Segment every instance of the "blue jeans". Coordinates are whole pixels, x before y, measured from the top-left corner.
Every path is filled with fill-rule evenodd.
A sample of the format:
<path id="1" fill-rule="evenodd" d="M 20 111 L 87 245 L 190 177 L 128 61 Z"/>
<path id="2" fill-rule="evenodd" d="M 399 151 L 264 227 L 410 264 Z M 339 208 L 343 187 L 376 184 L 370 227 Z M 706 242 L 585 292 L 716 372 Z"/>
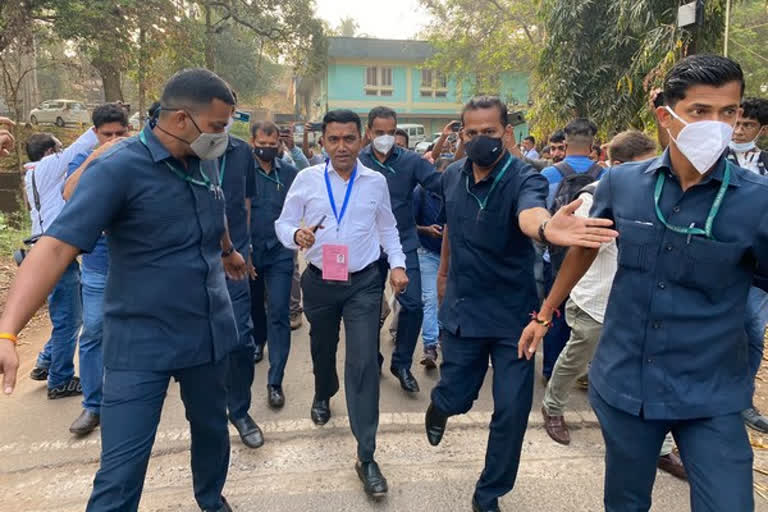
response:
<path id="1" fill-rule="evenodd" d="M 749 369 L 752 383 L 754 383 L 754 379 L 758 372 L 763 355 L 764 337 L 766 326 L 768 323 L 768 293 L 759 288 L 753 286 L 749 291 L 746 308 L 747 316 L 745 324 L 748 340 L 749 355 L 748 357 Z"/>
<path id="2" fill-rule="evenodd" d="M 107 276 L 97 271 L 84 269 L 81 276 L 82 290 L 83 318 L 83 328 L 79 341 L 79 352 L 80 374 L 83 391 L 83 409 L 99 415 L 102 398 L 103 364 L 102 339 L 102 331 L 104 311 L 104 293 Z"/>
<path id="3" fill-rule="evenodd" d="M 65 271 L 48 297 L 49 316 L 53 327 L 50 338 L 38 356 L 36 367 L 49 369 L 48 388 L 52 389 L 66 383 L 74 377 L 74 366 L 73 361 L 78 335 L 82 322 L 82 308 L 79 263 L 73 262 Z"/>
<path id="4" fill-rule="evenodd" d="M 438 342 L 439 332 L 437 290 L 437 274 L 440 262 L 440 255 L 424 249 L 418 248 L 418 254 L 422 283 L 422 298 L 424 315 L 422 326 L 422 335 L 423 343 L 425 348 L 436 346 Z"/>

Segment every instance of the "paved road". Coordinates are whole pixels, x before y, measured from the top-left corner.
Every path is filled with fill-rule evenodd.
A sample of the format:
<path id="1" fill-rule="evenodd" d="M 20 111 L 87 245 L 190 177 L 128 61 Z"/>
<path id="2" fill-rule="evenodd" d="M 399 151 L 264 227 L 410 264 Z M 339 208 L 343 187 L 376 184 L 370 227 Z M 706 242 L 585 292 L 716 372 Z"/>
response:
<path id="1" fill-rule="evenodd" d="M 238 511 L 356 511 L 397 512 L 468 511 L 473 485 L 482 467 L 491 403 L 487 385 L 471 414 L 451 419 L 448 433 L 439 449 L 428 446 L 423 433 L 423 413 L 428 403 L 428 391 L 411 398 L 402 393 L 391 374 L 382 378 L 381 421 L 377 457 L 390 484 L 390 495 L 379 503 L 367 500 L 353 469 L 355 449 L 346 416 L 343 393 L 332 400 L 333 420 L 323 428 L 314 426 L 308 416 L 313 391 L 307 325 L 294 332 L 292 353 L 284 386 L 288 402 L 281 412 L 271 412 L 265 404 L 266 362 L 258 364 L 252 413 L 266 433 L 266 446 L 254 451 L 246 449 L 232 431 L 232 463 L 225 493 Z M 13 397 L 0 399 L 0 509 L 7 511 L 83 511 L 98 462 L 99 441 L 97 432 L 82 440 L 71 437 L 66 429 L 80 411 L 79 398 L 47 401 L 44 386 L 27 378 L 34 354 L 44 340 L 46 324 L 27 332 L 21 383 Z M 583 392 L 574 390 L 572 412 L 567 416 L 575 429 L 571 447 L 554 444 L 542 429 L 538 412 L 542 391 L 539 380 L 516 488 L 500 502 L 506 511 L 596 511 L 602 509 L 603 450 L 600 434 Z M 189 436 L 176 384 L 171 384 L 147 477 L 141 511 L 195 511 L 189 467 Z M 654 511 L 689 511 L 687 484 L 659 472 L 654 494 Z M 432 389 L 438 374 L 426 375 L 420 366 L 415 373 L 423 390 Z M 757 511 L 768 511 L 768 502 L 757 496 Z M 386 357 L 391 346 L 384 340 Z M 766 456 L 758 453 L 765 467 Z"/>

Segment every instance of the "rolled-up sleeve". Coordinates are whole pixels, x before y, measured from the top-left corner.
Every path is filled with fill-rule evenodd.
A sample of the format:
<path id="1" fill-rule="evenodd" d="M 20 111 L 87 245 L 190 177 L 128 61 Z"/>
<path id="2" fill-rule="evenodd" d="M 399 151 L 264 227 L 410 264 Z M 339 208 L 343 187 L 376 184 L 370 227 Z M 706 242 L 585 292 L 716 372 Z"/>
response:
<path id="1" fill-rule="evenodd" d="M 380 181 L 381 199 L 378 203 L 376 214 L 376 225 L 381 245 L 387 255 L 390 268 L 406 268 L 406 259 L 401 246 L 396 220 L 392 211 L 389 190 L 386 182 L 382 177 Z"/>
<path id="2" fill-rule="evenodd" d="M 107 230 L 125 204 L 129 186 L 130 174 L 125 172 L 120 163 L 115 152 L 94 161 L 87 172 L 82 175 L 76 191 L 45 234 L 78 248 L 84 252 L 91 252 L 105 229 Z"/>
<path id="3" fill-rule="evenodd" d="M 275 222 L 275 231 L 278 239 L 284 247 L 293 250 L 299 249 L 294 239 L 295 232 L 299 229 L 302 220 L 304 216 L 306 197 L 306 179 L 308 175 L 303 173 L 299 173 L 294 180 L 286 196 L 280 216 Z"/>

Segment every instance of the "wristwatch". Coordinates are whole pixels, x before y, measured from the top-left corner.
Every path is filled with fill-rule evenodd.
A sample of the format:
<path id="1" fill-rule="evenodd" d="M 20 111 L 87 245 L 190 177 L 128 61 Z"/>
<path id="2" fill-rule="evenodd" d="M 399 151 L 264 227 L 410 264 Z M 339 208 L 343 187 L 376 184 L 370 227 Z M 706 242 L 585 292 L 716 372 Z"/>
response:
<path id="1" fill-rule="evenodd" d="M 545 232 L 546 225 L 548 224 L 549 220 L 546 220 L 539 226 L 538 233 L 539 238 L 541 242 L 545 244 L 549 244 L 549 242 L 546 237 Z"/>
<path id="2" fill-rule="evenodd" d="M 233 244 L 230 248 L 227 249 L 222 251 L 221 256 L 223 258 L 229 257 L 230 255 L 234 253 L 235 249 Z"/>

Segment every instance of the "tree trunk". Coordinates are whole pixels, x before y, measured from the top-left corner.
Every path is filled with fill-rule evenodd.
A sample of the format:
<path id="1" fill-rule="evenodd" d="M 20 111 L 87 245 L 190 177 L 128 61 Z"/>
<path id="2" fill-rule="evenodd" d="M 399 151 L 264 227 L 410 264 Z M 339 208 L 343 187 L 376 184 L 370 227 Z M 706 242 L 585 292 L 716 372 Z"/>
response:
<path id="1" fill-rule="evenodd" d="M 143 129 L 146 112 L 146 67 L 147 63 L 146 46 L 146 32 L 143 26 L 140 26 L 139 31 L 139 50 L 138 73 L 138 101 L 139 123 L 140 129 Z"/>
<path id="2" fill-rule="evenodd" d="M 214 33 L 212 25 L 211 7 L 206 2 L 203 6 L 205 15 L 205 59 L 206 67 L 211 71 L 215 72 L 215 63 Z"/>
<path id="3" fill-rule="evenodd" d="M 105 98 L 105 102 L 110 102 L 123 101 L 123 94 L 121 86 L 121 71 L 115 64 L 107 60 L 100 58 L 94 58 L 91 62 L 98 72 L 102 80 Z"/>

